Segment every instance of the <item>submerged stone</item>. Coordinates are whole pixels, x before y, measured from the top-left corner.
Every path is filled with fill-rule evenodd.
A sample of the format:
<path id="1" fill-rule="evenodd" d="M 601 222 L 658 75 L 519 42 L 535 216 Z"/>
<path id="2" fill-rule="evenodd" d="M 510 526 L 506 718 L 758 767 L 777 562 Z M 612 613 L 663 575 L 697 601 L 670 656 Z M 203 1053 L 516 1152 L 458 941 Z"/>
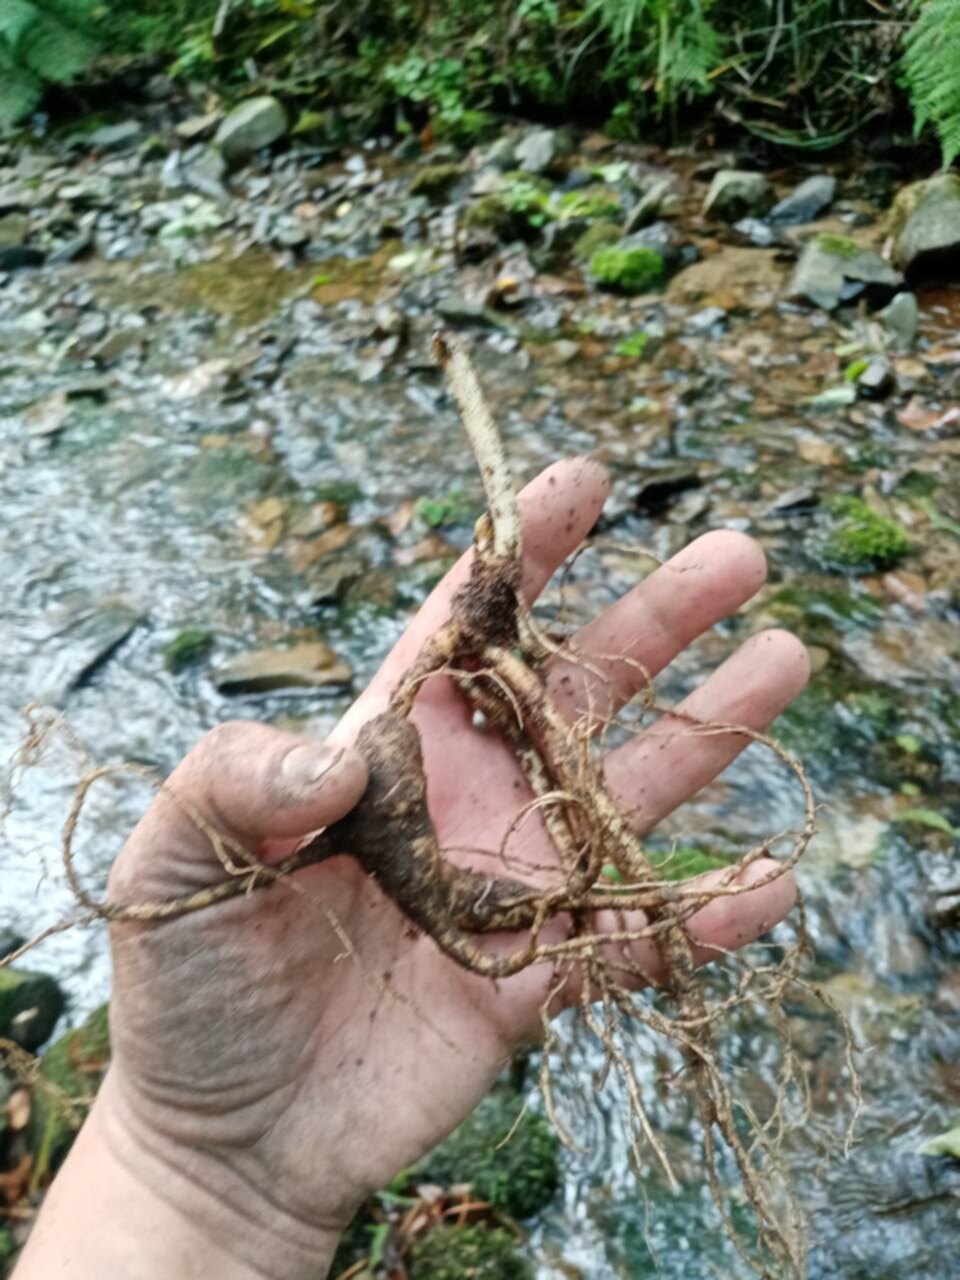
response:
<path id="1" fill-rule="evenodd" d="M 902 225 L 896 234 L 895 252 L 897 261 L 911 281 L 933 280 L 938 281 L 960 279 L 960 174 L 946 173 L 910 187 L 900 194 L 894 208 L 894 226 L 902 220 Z"/>
<path id="2" fill-rule="evenodd" d="M 188 629 L 181 632 L 169 642 L 164 651 L 164 666 L 169 673 L 178 674 L 208 657 L 214 645 L 214 637 L 211 632 L 199 629 Z"/>
<path id="3" fill-rule="evenodd" d="M 217 688 L 222 693 L 231 695 L 269 693 L 281 690 L 306 689 L 348 685 L 352 679 L 352 671 L 349 665 L 324 643 L 318 641 L 299 644 L 284 650 L 259 650 L 239 655 L 222 666 L 216 673 Z"/>

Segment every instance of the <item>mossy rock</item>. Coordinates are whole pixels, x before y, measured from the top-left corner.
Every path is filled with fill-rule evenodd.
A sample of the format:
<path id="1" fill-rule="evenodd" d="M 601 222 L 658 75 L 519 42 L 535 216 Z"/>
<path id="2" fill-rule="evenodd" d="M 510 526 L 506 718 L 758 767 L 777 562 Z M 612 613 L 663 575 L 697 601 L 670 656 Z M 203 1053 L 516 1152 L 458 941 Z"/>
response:
<path id="1" fill-rule="evenodd" d="M 432 200 L 439 200 L 446 196 L 454 186 L 468 176 L 469 170 L 467 166 L 457 163 L 444 163 L 426 166 L 417 172 L 410 185 L 410 195 L 425 195 Z"/>
<path id="2" fill-rule="evenodd" d="M 421 497 L 417 500 L 413 516 L 432 529 L 461 525 L 472 525 L 480 514 L 481 510 L 476 503 L 460 490 L 453 490 L 449 494 L 436 498 Z"/>
<path id="3" fill-rule="evenodd" d="M 109 1006 L 105 1003 L 87 1017 L 85 1021 L 56 1040 L 41 1058 L 40 1079 L 77 1102 L 78 1119 L 86 1113 L 86 1100 L 93 1098 L 101 1083 L 110 1057 Z M 34 1153 L 34 1177 L 39 1182 L 47 1171 L 54 1171 L 67 1154 L 77 1131 L 62 1103 L 58 1103 L 54 1094 L 36 1086 L 28 1131 L 29 1146 Z"/>
<path id="4" fill-rule="evenodd" d="M 409 1255 L 411 1280 L 533 1280 L 533 1267 L 520 1251 L 514 1238 L 502 1228 L 490 1228 L 479 1225 L 471 1225 L 460 1228 L 442 1227 L 433 1230 L 414 1246 Z"/>
<path id="5" fill-rule="evenodd" d="M 853 496 L 836 496 L 827 505 L 836 522 L 827 539 L 824 550 L 828 560 L 852 570 L 865 572 L 875 569 L 889 568 L 899 562 L 910 550 L 910 542 L 906 529 L 896 521 L 875 513 L 864 500 Z"/>
<path id="6" fill-rule="evenodd" d="M 30 1052 L 35 1051 L 48 1039 L 65 1007 L 65 998 L 56 980 L 48 974 L 12 969 L 0 969 L 0 1036 L 14 1041 Z"/>
<path id="7" fill-rule="evenodd" d="M 213 648 L 215 640 L 211 632 L 199 629 L 186 629 L 173 638 L 164 649 L 164 666 L 169 673 L 175 675 L 201 662 L 208 657 Z"/>
<path id="8" fill-rule="evenodd" d="M 0 1277 L 5 1277 L 9 1275 L 17 1249 L 10 1229 L 3 1226 L 0 1230 Z"/>
<path id="9" fill-rule="evenodd" d="M 580 190 L 564 193 L 557 202 L 557 209 L 560 218 L 564 220 L 586 220 L 592 222 L 603 220 L 622 219 L 624 211 L 619 199 L 607 189 L 602 187 L 596 188 L 588 187 Z"/>
<path id="10" fill-rule="evenodd" d="M 602 288 L 620 293 L 635 294 L 646 292 L 662 282 L 665 272 L 663 256 L 654 249 L 644 247 L 622 248 L 614 245 L 597 251 L 590 260 L 589 273 L 594 282 Z"/>
<path id="11" fill-rule="evenodd" d="M 853 238 L 833 233 L 821 233 L 815 237 L 815 244 L 827 254 L 846 260 L 854 259 L 863 251 L 863 247 Z"/>
<path id="12" fill-rule="evenodd" d="M 515 1090 L 499 1089 L 487 1097 L 467 1120 L 447 1139 L 421 1161 L 414 1172 L 416 1182 L 428 1181 L 444 1186 L 468 1182 L 478 1197 L 512 1217 L 520 1219 L 530 1217 L 551 1202 L 559 1183 L 558 1140 L 547 1120 L 539 1113 L 527 1111 L 508 1141 L 504 1143 L 520 1116 L 524 1100 Z"/>
<path id="13" fill-rule="evenodd" d="M 587 262 L 599 251 L 617 243 L 621 237 L 621 229 L 618 223 L 607 221 L 598 221 L 586 229 L 577 240 L 573 248 L 573 256 L 576 261 Z"/>

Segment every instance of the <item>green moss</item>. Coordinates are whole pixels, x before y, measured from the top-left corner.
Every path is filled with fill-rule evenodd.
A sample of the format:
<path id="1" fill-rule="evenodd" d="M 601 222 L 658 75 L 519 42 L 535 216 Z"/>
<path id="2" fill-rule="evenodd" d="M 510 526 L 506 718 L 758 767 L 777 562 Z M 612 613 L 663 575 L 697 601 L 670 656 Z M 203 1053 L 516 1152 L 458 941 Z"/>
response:
<path id="1" fill-rule="evenodd" d="M 440 1227 L 433 1230 L 414 1246 L 409 1256 L 411 1280 L 533 1280 L 534 1273 L 530 1262 L 521 1254 L 513 1237 L 503 1229 L 472 1225 L 460 1228 Z"/>
<path id="2" fill-rule="evenodd" d="M 618 199 L 605 189 L 586 189 L 562 194 L 557 204 L 559 215 L 562 219 L 586 219 L 591 221 L 616 219 L 622 217 L 623 209 Z"/>
<path id="3" fill-rule="evenodd" d="M 681 846 L 674 849 L 648 851 L 650 860 L 663 878 L 669 881 L 683 881 L 710 871 L 724 868 L 730 865 L 730 859 L 718 854 L 694 846 Z"/>
<path id="4" fill-rule="evenodd" d="M 524 1106 L 521 1096 L 513 1090 L 501 1089 L 488 1096 L 475 1111 L 447 1140 L 426 1156 L 415 1171 L 416 1182 L 429 1181 L 444 1186 L 468 1182 L 477 1196 L 514 1218 L 527 1218 L 551 1202 L 558 1185 L 558 1140 L 547 1120 L 536 1112 L 526 1112 L 509 1141 L 505 1142 Z"/>
<path id="5" fill-rule="evenodd" d="M 851 569 L 867 571 L 876 568 L 888 568 L 903 558 L 910 549 L 909 537 L 902 525 L 891 519 L 878 515 L 862 499 L 851 496 L 837 496 L 828 503 L 828 508 L 837 520 L 827 540 L 825 554 L 829 560 Z"/>
<path id="6" fill-rule="evenodd" d="M 638 331 L 617 344 L 614 350 L 617 355 L 633 358 L 640 358 L 644 355 L 650 340 L 650 335 L 643 331 Z"/>
<path id="7" fill-rule="evenodd" d="M 805 625 L 811 630 L 822 629 L 823 625 L 844 629 L 875 624 L 883 618 L 883 607 L 871 596 L 852 584 L 848 589 L 818 589 L 797 584 L 782 588 L 771 598 L 770 609 L 778 618 L 797 627 Z"/>
<path id="8" fill-rule="evenodd" d="M 0 968 L 0 1036 L 13 1040 L 29 1051 L 33 1051 L 40 1047 L 50 1035 L 65 1006 L 64 997 L 56 980 L 48 974 Z"/>
<path id="9" fill-rule="evenodd" d="M 822 233 L 817 236 L 815 242 L 820 249 L 834 256 L 846 259 L 852 259 L 861 253 L 861 246 L 852 238 L 830 233 Z"/>
<path id="10" fill-rule="evenodd" d="M 470 524 L 476 520 L 480 512 L 476 503 L 460 490 L 453 490 L 449 494 L 435 499 L 422 497 L 417 502 L 414 509 L 414 516 L 432 529 L 446 526 Z"/>
<path id="11" fill-rule="evenodd" d="M 433 199 L 445 196 L 454 185 L 466 177 L 469 172 L 467 166 L 457 163 L 443 163 L 424 167 L 415 176 L 410 186 L 410 195 L 424 195 Z"/>
<path id="12" fill-rule="evenodd" d="M 626 249 L 611 246 L 596 252 L 590 260 L 589 273 L 597 284 L 604 288 L 623 293 L 634 294 L 645 292 L 661 282 L 664 274 L 663 256 L 651 248 L 641 247 Z"/>
<path id="13" fill-rule="evenodd" d="M 348 509 L 353 504 L 363 498 L 363 492 L 359 484 L 353 481 L 339 480 L 331 480 L 310 488 L 310 499 L 316 503 L 329 502 Z"/>
<path id="14" fill-rule="evenodd" d="M 110 1053 L 109 1022 L 109 1006 L 105 1004 L 90 1014 L 82 1025 L 67 1032 L 53 1043 L 41 1058 L 40 1077 L 73 1099 L 85 1099 L 96 1093 L 102 1080 Z M 29 1123 L 28 1140 L 34 1153 L 34 1182 L 40 1184 L 48 1170 L 54 1170 L 65 1156 L 77 1132 L 63 1108 L 43 1089 L 36 1089 Z"/>
<path id="15" fill-rule="evenodd" d="M 189 667 L 197 664 L 208 656 L 214 646 L 214 637 L 211 632 L 199 629 L 185 629 L 169 642 L 164 651 L 164 667 L 170 674 L 178 674 Z"/>
<path id="16" fill-rule="evenodd" d="M 576 242 L 573 249 L 573 256 L 576 261 L 587 262 L 599 251 L 617 243 L 621 236 L 621 230 L 619 224 L 611 222 L 598 221 L 586 229 Z"/>

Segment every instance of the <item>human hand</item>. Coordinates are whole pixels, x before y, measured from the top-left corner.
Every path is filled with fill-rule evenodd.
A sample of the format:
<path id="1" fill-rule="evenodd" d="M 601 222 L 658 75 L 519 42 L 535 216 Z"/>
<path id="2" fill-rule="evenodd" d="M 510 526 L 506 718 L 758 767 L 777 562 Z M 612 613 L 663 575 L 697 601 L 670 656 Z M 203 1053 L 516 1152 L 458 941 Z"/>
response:
<path id="1" fill-rule="evenodd" d="M 127 1179 L 160 1195 L 169 1232 L 179 1223 L 252 1276 L 316 1279 L 359 1201 L 439 1141 L 477 1105 L 518 1045 L 536 1036 L 554 972 L 542 965 L 495 984 L 459 969 L 416 932 L 353 860 L 345 856 L 297 872 L 294 881 L 164 923 L 114 925 L 113 1063 L 89 1123 Z M 210 733 L 172 775 L 122 851 L 110 880 L 110 901 L 138 901 L 180 896 L 223 880 L 223 867 L 206 832 L 217 831 L 255 857 L 276 861 L 300 838 L 348 813 L 366 785 L 363 760 L 349 747 L 362 723 L 386 707 L 391 689 L 444 618 L 466 568 L 462 561 L 437 589 L 325 747 L 258 724 L 228 724 Z M 749 599 L 764 580 L 763 552 L 741 533 L 716 532 L 699 539 L 584 629 L 576 642 L 605 679 L 557 664 L 548 680 L 554 701 L 572 716 L 590 702 L 612 712 L 705 630 Z M 435 677 L 424 686 L 412 714 L 422 739 L 431 814 L 441 846 L 459 863 L 485 869 L 529 793 L 510 753 L 497 737 L 474 727 L 469 709 L 447 681 Z M 697 736 L 665 723 L 609 754 L 607 779 L 642 831 L 649 830 L 723 769 L 747 743 L 741 734 Z M 762 729 L 803 689 L 809 672 L 802 644 L 783 632 L 753 636 L 682 705 L 694 717 Z M 551 467 L 523 493 L 525 594 L 531 601 L 593 525 L 606 495 L 606 476 L 592 461 L 574 460 Z M 786 875 L 748 894 L 713 900 L 689 926 L 701 960 L 754 939 L 785 915 L 794 901 L 792 879 Z M 530 821 L 523 831 L 522 857 L 543 864 L 553 855 L 543 830 Z M 656 951 L 638 943 L 639 969 L 656 974 Z M 489 936 L 481 946 L 512 951 L 517 939 Z M 745 872 L 747 882 L 764 879 L 771 865 L 760 861 Z M 556 1003 L 578 998 L 573 986 Z"/>

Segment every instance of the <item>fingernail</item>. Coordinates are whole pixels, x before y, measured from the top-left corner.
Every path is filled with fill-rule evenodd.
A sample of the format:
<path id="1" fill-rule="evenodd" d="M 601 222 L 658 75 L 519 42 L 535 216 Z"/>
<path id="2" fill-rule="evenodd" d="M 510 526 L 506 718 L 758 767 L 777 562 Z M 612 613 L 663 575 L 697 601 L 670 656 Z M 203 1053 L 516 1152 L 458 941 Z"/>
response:
<path id="1" fill-rule="evenodd" d="M 283 759 L 281 771 L 286 782 L 296 789 L 305 791 L 315 787 L 332 771 L 344 755 L 343 749 L 320 743 L 318 744 L 307 744 L 293 748 Z"/>

